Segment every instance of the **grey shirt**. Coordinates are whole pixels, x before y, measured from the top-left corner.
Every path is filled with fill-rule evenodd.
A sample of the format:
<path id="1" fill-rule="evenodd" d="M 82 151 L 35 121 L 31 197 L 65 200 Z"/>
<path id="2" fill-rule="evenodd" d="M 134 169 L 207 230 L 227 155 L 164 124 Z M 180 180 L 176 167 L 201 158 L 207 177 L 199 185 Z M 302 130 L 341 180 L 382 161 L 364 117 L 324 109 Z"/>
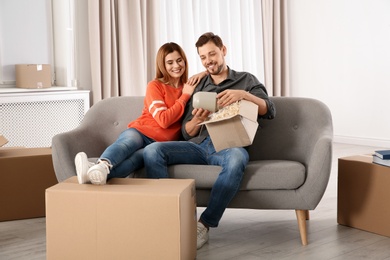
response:
<path id="1" fill-rule="evenodd" d="M 256 96 L 266 101 L 267 107 L 267 112 L 264 116 L 259 116 L 258 119 L 262 118 L 267 119 L 274 119 L 276 110 L 273 102 L 269 100 L 266 88 L 259 81 L 255 76 L 249 73 L 245 72 L 238 72 L 233 70 L 228 67 L 228 77 L 218 85 L 215 85 L 210 75 L 204 77 L 195 89 L 194 93 L 201 91 L 214 92 L 219 93 L 227 89 L 236 89 L 243 90 L 247 91 Z M 193 115 L 192 114 L 193 107 L 191 98 L 187 103 L 182 123 L 182 132 L 184 139 L 196 143 L 200 143 L 209 135 L 205 126 L 202 127 L 199 134 L 195 137 L 189 136 L 185 129 L 185 124 L 192 119 Z"/>

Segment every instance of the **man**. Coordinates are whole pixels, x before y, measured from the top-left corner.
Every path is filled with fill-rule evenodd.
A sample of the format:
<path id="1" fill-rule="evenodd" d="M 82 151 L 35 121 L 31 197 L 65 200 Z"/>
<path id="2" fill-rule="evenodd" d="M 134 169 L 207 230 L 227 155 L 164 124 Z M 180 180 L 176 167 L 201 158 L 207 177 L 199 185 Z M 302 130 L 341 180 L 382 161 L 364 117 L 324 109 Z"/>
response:
<path id="1" fill-rule="evenodd" d="M 207 208 L 201 215 L 197 227 L 197 248 L 202 247 L 208 240 L 208 232 L 210 227 L 217 227 L 226 208 L 238 191 L 240 186 L 244 171 L 249 160 L 249 155 L 245 148 L 231 148 L 216 152 L 206 128 L 198 125 L 209 118 L 210 112 L 201 108 L 193 109 L 192 98 L 187 104 L 182 125 L 182 131 L 183 137 L 190 142 L 157 142 L 145 147 L 144 152 L 144 160 L 147 176 L 151 178 L 168 178 L 168 165 L 177 164 L 204 164 L 221 166 L 222 170 L 213 186 Z M 238 72 L 231 69 L 226 65 L 225 58 L 227 51 L 220 37 L 209 32 L 201 35 L 196 43 L 197 50 L 202 63 L 209 75 L 202 79 L 194 93 L 200 91 L 217 92 L 218 107 L 223 107 L 231 104 L 239 100 L 248 100 L 258 105 L 258 113 L 260 118 L 271 119 L 276 115 L 274 105 L 269 99 L 265 88 L 252 73 Z"/>

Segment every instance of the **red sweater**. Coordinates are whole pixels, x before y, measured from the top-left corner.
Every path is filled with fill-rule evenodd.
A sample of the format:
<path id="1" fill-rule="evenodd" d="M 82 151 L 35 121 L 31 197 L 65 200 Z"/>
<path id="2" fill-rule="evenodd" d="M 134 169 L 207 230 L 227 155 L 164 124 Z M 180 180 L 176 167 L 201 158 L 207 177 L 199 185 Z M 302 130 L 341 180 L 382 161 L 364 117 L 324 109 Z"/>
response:
<path id="1" fill-rule="evenodd" d="M 141 116 L 128 124 L 128 127 L 135 128 L 146 136 L 155 140 L 156 141 L 164 141 L 179 140 L 181 129 L 181 116 L 183 115 L 186 103 L 190 99 L 190 95 L 186 94 L 182 94 L 182 90 L 183 86 L 181 86 L 177 89 L 169 85 L 167 85 L 157 80 L 152 80 L 148 84 L 144 101 L 144 106 Z"/>

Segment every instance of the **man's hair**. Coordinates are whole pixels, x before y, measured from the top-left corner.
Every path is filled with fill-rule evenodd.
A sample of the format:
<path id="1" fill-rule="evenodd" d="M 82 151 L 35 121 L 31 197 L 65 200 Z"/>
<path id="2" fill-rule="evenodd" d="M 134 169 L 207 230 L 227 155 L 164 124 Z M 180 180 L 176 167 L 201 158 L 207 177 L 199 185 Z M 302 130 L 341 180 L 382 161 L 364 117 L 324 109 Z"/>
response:
<path id="1" fill-rule="evenodd" d="M 187 58 L 183 49 L 177 44 L 173 42 L 168 42 L 161 46 L 157 53 L 156 58 L 156 74 L 155 78 L 160 80 L 161 81 L 166 84 L 169 83 L 171 77 L 170 76 L 165 67 L 165 58 L 167 55 L 176 51 L 179 53 L 183 60 L 185 64 L 185 71 L 181 77 L 181 83 L 186 83 L 188 78 L 188 65 Z"/>
<path id="2" fill-rule="evenodd" d="M 221 49 L 223 46 L 223 42 L 221 38 L 217 35 L 211 32 L 209 32 L 202 34 L 198 39 L 198 40 L 195 45 L 197 48 L 197 49 L 207 43 L 211 41 L 219 48 Z"/>

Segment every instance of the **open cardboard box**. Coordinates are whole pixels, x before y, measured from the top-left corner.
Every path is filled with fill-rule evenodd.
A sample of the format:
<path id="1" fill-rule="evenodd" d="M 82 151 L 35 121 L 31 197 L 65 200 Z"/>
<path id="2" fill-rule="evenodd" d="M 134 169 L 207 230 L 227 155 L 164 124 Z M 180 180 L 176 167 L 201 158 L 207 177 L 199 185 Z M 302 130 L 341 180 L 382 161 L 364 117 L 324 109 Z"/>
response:
<path id="1" fill-rule="evenodd" d="M 242 100 L 238 102 L 238 110 L 231 114 L 222 118 L 215 119 L 211 119 L 202 123 L 201 125 L 206 125 L 208 132 L 213 143 L 214 147 L 217 152 L 226 148 L 243 147 L 251 145 L 256 134 L 258 126 L 257 117 L 258 119 L 258 106 L 250 101 Z"/>

